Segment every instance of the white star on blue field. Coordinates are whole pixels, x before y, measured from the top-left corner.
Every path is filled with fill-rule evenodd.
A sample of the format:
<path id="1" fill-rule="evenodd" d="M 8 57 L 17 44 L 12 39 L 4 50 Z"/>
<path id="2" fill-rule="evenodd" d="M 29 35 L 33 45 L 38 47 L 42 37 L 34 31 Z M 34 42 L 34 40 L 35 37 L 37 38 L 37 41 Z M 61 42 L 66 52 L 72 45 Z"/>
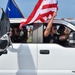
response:
<path id="1" fill-rule="evenodd" d="M 75 0 L 58 0 L 58 9 L 59 7 L 58 11 L 56 19 L 57 18 L 75 18 Z M 16 3 L 24 16 L 24 17 L 28 17 L 32 11 L 38 0 L 15 0 Z M 6 7 L 8 0 L 0 0 L 0 7 L 4 9 L 5 11 Z"/>

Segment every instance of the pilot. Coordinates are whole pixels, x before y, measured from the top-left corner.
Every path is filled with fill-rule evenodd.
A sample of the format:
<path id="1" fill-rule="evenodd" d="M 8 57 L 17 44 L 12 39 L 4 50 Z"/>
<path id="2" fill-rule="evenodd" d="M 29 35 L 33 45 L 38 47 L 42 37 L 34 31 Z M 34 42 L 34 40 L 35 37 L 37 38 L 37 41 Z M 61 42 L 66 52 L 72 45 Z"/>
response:
<path id="1" fill-rule="evenodd" d="M 56 26 L 51 24 L 53 23 L 53 21 L 57 14 L 57 12 L 54 12 L 52 17 L 49 22 L 46 28 L 46 30 L 44 30 L 44 37 L 43 42 L 46 43 L 57 43 L 58 41 L 59 35 L 56 34 L 57 30 Z"/>
<path id="2" fill-rule="evenodd" d="M 58 32 L 60 35 L 59 40 L 59 44 L 63 46 L 68 46 L 69 44 L 67 40 L 69 37 L 70 32 L 69 28 L 62 26 L 60 26 L 58 30 Z"/>

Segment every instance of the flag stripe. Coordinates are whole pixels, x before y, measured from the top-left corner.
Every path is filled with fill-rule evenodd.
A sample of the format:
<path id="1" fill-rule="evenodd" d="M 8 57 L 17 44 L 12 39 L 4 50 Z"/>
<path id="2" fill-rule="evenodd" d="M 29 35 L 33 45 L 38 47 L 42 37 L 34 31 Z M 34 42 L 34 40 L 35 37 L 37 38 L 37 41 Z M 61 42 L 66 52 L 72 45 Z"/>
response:
<path id="1" fill-rule="evenodd" d="M 26 20 L 21 22 L 21 26 L 19 27 L 21 27 L 27 24 L 35 22 L 41 22 L 39 21 L 43 22 L 47 21 L 46 20 L 51 18 L 53 15 L 54 11 L 58 10 L 58 8 L 56 0 L 39 0 L 36 5 L 34 9 L 30 15 L 27 19 L 28 20 L 24 19 Z"/>
<path id="2" fill-rule="evenodd" d="M 32 19 L 36 13 L 41 4 L 43 0 L 42 0 L 38 1 L 38 2 L 34 9 L 29 17 L 28 17 L 26 22 L 22 22 L 23 25 L 22 26 L 25 24 L 29 23 Z"/>
<path id="3" fill-rule="evenodd" d="M 39 15 L 34 22 L 40 19 L 43 19 L 41 18 L 46 16 L 48 19 L 48 17 L 51 13 L 51 17 L 53 15 L 53 11 L 49 11 L 49 12 L 42 14 Z M 44 22 L 43 20 L 42 22 Z"/>
<path id="4" fill-rule="evenodd" d="M 46 13 L 50 11 L 54 11 L 58 8 L 47 8 L 49 9 L 45 9 L 41 10 L 40 14 L 42 14 Z"/>
<path id="5" fill-rule="evenodd" d="M 46 21 L 42 18 L 40 18 L 40 21 L 42 22 Z"/>
<path id="6" fill-rule="evenodd" d="M 57 4 L 47 4 L 43 6 L 42 9 L 51 8 L 56 8 L 57 6 Z"/>

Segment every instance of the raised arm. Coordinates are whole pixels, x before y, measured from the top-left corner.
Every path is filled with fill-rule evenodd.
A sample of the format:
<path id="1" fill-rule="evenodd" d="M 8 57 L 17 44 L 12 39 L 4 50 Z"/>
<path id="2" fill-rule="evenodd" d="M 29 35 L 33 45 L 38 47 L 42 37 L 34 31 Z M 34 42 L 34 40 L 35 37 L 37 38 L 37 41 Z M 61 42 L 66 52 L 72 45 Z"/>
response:
<path id="1" fill-rule="evenodd" d="M 47 37 L 50 33 L 52 25 L 54 19 L 57 14 L 57 11 L 53 13 L 53 15 L 48 24 L 45 31 L 44 32 L 44 37 Z"/>

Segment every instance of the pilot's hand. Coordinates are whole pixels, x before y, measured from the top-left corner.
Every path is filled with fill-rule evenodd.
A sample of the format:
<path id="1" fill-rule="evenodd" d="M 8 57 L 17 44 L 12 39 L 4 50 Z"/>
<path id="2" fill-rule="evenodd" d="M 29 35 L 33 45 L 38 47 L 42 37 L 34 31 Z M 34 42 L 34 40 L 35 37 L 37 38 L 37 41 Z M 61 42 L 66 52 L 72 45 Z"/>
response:
<path id="1" fill-rule="evenodd" d="M 64 32 L 65 34 L 69 34 L 70 33 L 70 29 L 66 27 Z"/>
<path id="2" fill-rule="evenodd" d="M 57 9 L 53 14 L 53 18 L 55 18 L 57 15 Z"/>
<path id="3" fill-rule="evenodd" d="M 23 27 L 20 23 L 19 29 L 22 30 Z"/>

